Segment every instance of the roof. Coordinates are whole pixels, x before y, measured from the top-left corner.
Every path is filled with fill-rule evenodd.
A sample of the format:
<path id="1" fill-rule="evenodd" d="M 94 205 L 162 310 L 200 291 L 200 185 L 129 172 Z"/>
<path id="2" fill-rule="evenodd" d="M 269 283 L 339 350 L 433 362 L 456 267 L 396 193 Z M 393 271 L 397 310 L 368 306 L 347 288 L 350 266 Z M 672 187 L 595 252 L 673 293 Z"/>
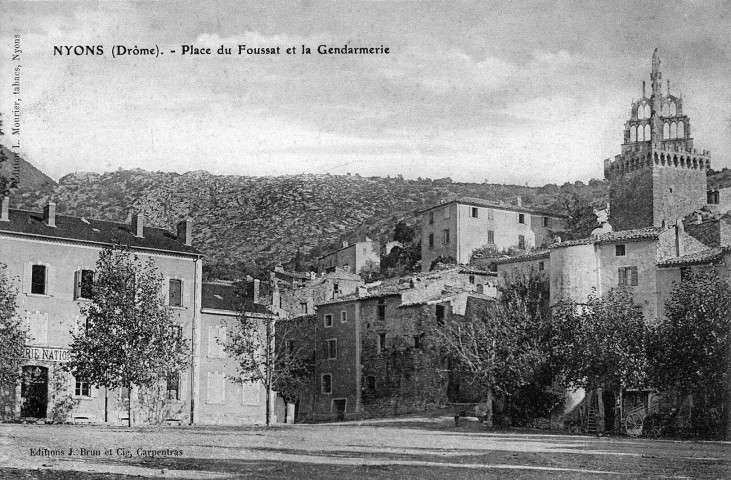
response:
<path id="1" fill-rule="evenodd" d="M 717 247 L 677 257 L 667 259 L 657 263 L 658 267 L 677 267 L 694 265 L 715 263 L 721 260 L 725 253 L 731 251 L 731 248 L 727 247 Z"/>
<path id="2" fill-rule="evenodd" d="M 130 224 L 61 215 L 55 215 L 55 227 L 51 227 L 45 224 L 42 213 L 16 209 L 9 209 L 9 221 L 0 223 L 0 234 L 6 234 L 39 237 L 47 239 L 56 239 L 108 245 L 118 244 L 127 245 L 133 248 L 156 250 L 176 253 L 180 254 L 201 255 L 196 248 L 179 242 L 176 235 L 164 229 L 144 226 L 144 237 L 136 237 Z"/>
<path id="3" fill-rule="evenodd" d="M 604 233 L 591 237 L 582 239 L 567 241 L 550 245 L 548 249 L 559 248 L 598 243 L 609 243 L 626 242 L 648 240 L 657 239 L 667 229 L 663 227 L 646 227 L 646 228 L 627 230 L 616 231 Z"/>
<path id="4" fill-rule="evenodd" d="M 530 213 L 535 213 L 555 218 L 566 218 L 566 215 L 560 214 L 546 210 L 530 208 L 522 206 L 501 203 L 473 197 L 460 197 L 460 198 L 427 208 L 418 213 L 425 213 L 430 210 L 454 203 L 505 210 L 510 211 Z"/>
<path id="5" fill-rule="evenodd" d="M 365 243 L 369 243 L 371 244 L 374 242 L 371 240 L 366 240 L 359 242 L 349 243 L 336 249 L 324 254 L 324 255 L 317 257 L 318 260 L 328 257 L 346 249 L 353 248 L 357 247 Z"/>
<path id="6" fill-rule="evenodd" d="M 202 293 L 201 304 L 203 309 L 219 310 L 224 311 L 239 312 L 242 301 L 240 291 L 237 285 L 229 282 L 204 282 L 202 285 Z M 263 305 L 250 302 L 246 302 L 246 312 L 266 314 L 272 313 Z"/>
<path id="7" fill-rule="evenodd" d="M 539 251 L 535 251 L 513 256 L 500 258 L 496 258 L 492 263 L 499 264 L 503 264 L 519 262 L 535 260 L 541 259 L 545 259 L 550 257 L 550 250 L 541 250 Z"/>

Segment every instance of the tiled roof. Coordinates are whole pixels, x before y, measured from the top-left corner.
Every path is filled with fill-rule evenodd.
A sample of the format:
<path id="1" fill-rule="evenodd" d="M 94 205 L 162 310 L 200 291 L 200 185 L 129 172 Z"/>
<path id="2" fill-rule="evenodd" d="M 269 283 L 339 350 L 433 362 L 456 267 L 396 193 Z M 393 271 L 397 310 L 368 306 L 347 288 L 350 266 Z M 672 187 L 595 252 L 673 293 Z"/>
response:
<path id="1" fill-rule="evenodd" d="M 498 264 L 502 264 L 520 262 L 541 259 L 550 258 L 550 250 L 541 250 L 539 251 L 529 252 L 524 254 L 513 256 L 494 259 L 492 263 Z"/>
<path id="2" fill-rule="evenodd" d="M 661 227 L 646 227 L 646 228 L 608 232 L 593 237 L 575 240 L 567 241 L 550 245 L 548 249 L 558 248 L 597 243 L 609 243 L 657 239 L 661 233 L 668 229 Z"/>
<path id="3" fill-rule="evenodd" d="M 201 255 L 197 249 L 179 242 L 176 235 L 164 229 L 144 226 L 144 238 L 136 237 L 129 224 L 61 215 L 55 215 L 55 227 L 50 227 L 44 223 L 42 213 L 24 210 L 9 209 L 9 221 L 0 222 L 0 234 L 30 236 L 48 239 L 56 239 L 108 245 L 116 243 L 136 248 L 165 251 L 182 254 Z"/>
<path id="4" fill-rule="evenodd" d="M 448 204 L 455 203 L 471 205 L 510 211 L 530 213 L 535 213 L 556 218 L 565 218 L 566 216 L 562 214 L 558 214 L 547 210 L 530 208 L 527 207 L 501 203 L 473 197 L 460 197 L 460 198 L 427 208 L 421 211 L 420 213 L 424 213 L 435 208 L 438 208 Z"/>
<path id="5" fill-rule="evenodd" d="M 202 308 L 207 309 L 236 312 L 240 311 L 242 300 L 239 293 L 240 290 L 237 285 L 227 282 L 204 282 L 202 285 Z M 246 308 L 246 312 L 266 314 L 271 312 L 263 305 L 251 302 L 247 302 Z"/>
<path id="6" fill-rule="evenodd" d="M 705 250 L 685 255 L 680 257 L 670 258 L 657 263 L 659 267 L 675 267 L 714 263 L 721 260 L 724 254 L 725 253 L 731 251 L 729 248 L 716 247 Z"/>

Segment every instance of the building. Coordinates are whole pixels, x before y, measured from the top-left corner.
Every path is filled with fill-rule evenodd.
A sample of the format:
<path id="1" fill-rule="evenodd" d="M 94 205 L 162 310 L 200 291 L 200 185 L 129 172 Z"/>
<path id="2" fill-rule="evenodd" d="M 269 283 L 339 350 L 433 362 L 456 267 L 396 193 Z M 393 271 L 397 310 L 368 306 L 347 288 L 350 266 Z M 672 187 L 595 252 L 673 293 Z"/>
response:
<path id="1" fill-rule="evenodd" d="M 335 268 L 339 268 L 349 272 L 360 274 L 365 271 L 369 271 L 378 272 L 380 268 L 380 247 L 377 243 L 367 237 L 364 241 L 353 243 L 343 242 L 342 247 L 339 249 L 322 256 L 317 259 L 317 270 L 321 273 L 325 273 L 330 271 Z"/>
<path id="2" fill-rule="evenodd" d="M 683 99 L 670 94 L 670 81 L 667 82 L 667 91 L 663 94 L 659 55 L 656 48 L 652 58 L 651 81 L 651 94 L 647 97 L 643 80 L 642 98 L 632 103 L 630 119 L 624 125 L 624 140 L 620 154 L 612 161 L 604 160 L 605 177 L 610 181 L 610 223 L 615 230 L 624 230 L 671 225 L 707 203 L 706 174 L 710 166 L 710 151 L 698 151 L 694 148 L 689 117 L 683 114 Z"/>
<path id="3" fill-rule="evenodd" d="M 457 267 L 384 282 L 367 289 L 362 286 L 357 293 L 319 304 L 315 324 L 315 369 L 311 384 L 299 402 L 298 417 L 299 421 L 322 421 L 392 416 L 424 410 L 447 402 L 450 378 L 443 360 L 428 349 L 429 339 L 428 330 L 457 316 L 464 316 L 469 295 L 485 296 L 482 292 L 494 290 L 494 273 Z"/>
<path id="4" fill-rule="evenodd" d="M 565 228 L 565 218 L 557 214 L 524 207 L 519 197 L 516 205 L 508 205 L 475 198 L 465 197 L 432 207 L 422 212 L 422 271 L 428 271 L 434 261 L 440 257 L 445 258 L 451 257 L 459 264 L 468 264 L 474 250 L 487 246 L 491 247 L 497 252 L 513 248 L 529 250 L 551 242 L 551 231 L 558 231 Z"/>
<path id="5" fill-rule="evenodd" d="M 323 274 L 292 272 L 286 272 L 282 269 L 277 268 L 271 275 L 272 293 L 271 310 L 282 318 L 290 318 L 315 314 L 317 304 L 355 293 L 358 287 L 364 285 L 362 278 L 358 275 L 334 266 L 329 272 Z"/>
<path id="6" fill-rule="evenodd" d="M 202 286 L 201 335 L 201 351 L 199 372 L 200 401 L 196 423 L 238 425 L 242 424 L 265 423 L 266 413 L 266 387 L 261 381 L 237 382 L 233 380 L 240 377 L 237 362 L 224 350 L 224 345 L 232 330 L 236 327 L 243 309 L 246 316 L 259 322 L 263 338 L 267 322 L 274 322 L 275 318 L 264 304 L 259 303 L 258 294 L 260 283 L 252 281 L 253 290 L 244 288 L 247 292 L 252 291 L 254 295 L 249 302 L 244 302 L 236 290 L 242 286 L 237 286 L 230 282 L 204 282 Z M 275 395 L 270 391 L 270 412 L 274 412 Z"/>
<path id="7" fill-rule="evenodd" d="M 83 327 L 79 306 L 88 301 L 96 262 L 102 249 L 114 244 L 127 245 L 144 261 L 151 257 L 164 279 L 163 290 L 184 338 L 191 342 L 193 354 L 190 368 L 179 376 L 167 378 L 164 408 L 155 412 L 168 420 L 191 422 L 197 417 L 199 386 L 198 382 L 200 350 L 199 336 L 201 293 L 202 256 L 192 245 L 192 222 L 188 220 L 178 224 L 177 235 L 162 229 L 145 226 L 143 214 L 133 215 L 131 225 L 55 214 L 57 205 L 49 202 L 42 213 L 9 208 L 9 198 L 4 197 L 0 211 L 0 258 L 7 266 L 7 274 L 18 281 L 17 313 L 26 321 L 29 333 L 23 365 L 24 380 L 14 388 L 2 393 L 0 414 L 5 418 L 30 418 L 60 421 L 125 422 L 128 416 L 125 405 L 129 394 L 126 390 L 108 391 L 73 377 L 60 368 L 68 359 L 72 333 Z M 141 407 L 133 409 L 133 420 L 143 421 L 154 412 Z"/>

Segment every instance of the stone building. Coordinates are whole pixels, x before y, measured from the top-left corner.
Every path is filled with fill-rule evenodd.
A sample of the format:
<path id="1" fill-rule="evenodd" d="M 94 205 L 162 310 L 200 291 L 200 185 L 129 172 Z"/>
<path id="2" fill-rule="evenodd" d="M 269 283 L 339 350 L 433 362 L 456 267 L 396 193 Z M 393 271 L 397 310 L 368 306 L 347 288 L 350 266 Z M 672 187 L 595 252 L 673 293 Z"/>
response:
<path id="1" fill-rule="evenodd" d="M 650 96 L 646 96 L 645 85 L 643 80 L 642 98 L 632 103 L 630 118 L 625 124 L 621 153 L 613 161 L 605 160 L 604 165 L 605 177 L 610 181 L 610 223 L 615 230 L 623 230 L 672 225 L 693 211 L 704 206 L 707 200 L 706 174 L 710 164 L 710 152 L 695 150 L 688 116 L 683 114 L 683 98 L 670 94 L 670 81 L 667 82 L 667 91 L 663 93 L 659 54 L 655 48 L 652 59 Z"/>
<path id="2" fill-rule="evenodd" d="M 524 207 L 519 199 L 516 205 L 509 205 L 476 198 L 465 197 L 432 207 L 422 212 L 422 271 L 428 271 L 435 260 L 440 257 L 450 257 L 460 264 L 468 264 L 474 250 L 487 246 L 493 247 L 496 253 L 511 248 L 529 250 L 551 242 L 550 232 L 564 229 L 565 217 L 553 213 Z"/>
<path id="3" fill-rule="evenodd" d="M 317 259 L 317 270 L 321 273 L 325 273 L 337 268 L 357 274 L 367 271 L 379 272 L 380 266 L 380 245 L 367 237 L 365 240 L 351 244 L 344 241 L 341 248 L 322 256 Z"/>
<path id="4" fill-rule="evenodd" d="M 444 404 L 447 400 L 449 377 L 441 360 L 426 348 L 429 342 L 428 330 L 456 316 L 464 316 L 468 298 L 472 295 L 482 296 L 494 285 L 494 274 L 483 270 L 453 268 L 384 282 L 367 289 L 361 286 L 357 293 L 319 304 L 315 324 L 315 371 L 310 385 L 298 406 L 299 421 L 320 421 L 392 416 L 425 410 L 429 407 Z"/>
<path id="5" fill-rule="evenodd" d="M 9 199 L 4 197 L 0 211 L 0 260 L 7 265 L 7 274 L 18 282 L 17 313 L 27 324 L 29 335 L 22 369 L 26 374 L 16 388 L 3 392 L 0 413 L 5 418 L 33 418 L 60 421 L 125 422 L 127 417 L 126 406 L 129 395 L 126 389 L 113 391 L 98 388 L 65 372 L 61 368 L 68 359 L 71 333 L 85 327 L 79 307 L 89 300 L 95 266 L 101 249 L 114 244 L 128 245 L 142 260 L 153 259 L 163 278 L 163 292 L 185 339 L 191 342 L 194 354 L 188 370 L 166 380 L 163 420 L 191 421 L 196 417 L 199 388 L 197 382 L 201 301 L 202 256 L 192 245 L 192 224 L 190 220 L 179 223 L 176 235 L 165 230 L 144 225 L 143 214 L 133 215 L 131 225 L 55 214 L 57 205 L 49 202 L 42 213 L 9 208 Z M 133 420 L 141 421 L 152 414 L 147 406 L 134 401 Z"/>
<path id="6" fill-rule="evenodd" d="M 355 293 L 358 287 L 364 285 L 362 278 L 357 274 L 349 272 L 338 267 L 334 267 L 331 271 L 322 274 L 293 272 L 286 272 L 282 269 L 276 269 L 271 274 L 272 293 L 271 310 L 282 318 L 290 318 L 315 314 L 317 304 Z"/>

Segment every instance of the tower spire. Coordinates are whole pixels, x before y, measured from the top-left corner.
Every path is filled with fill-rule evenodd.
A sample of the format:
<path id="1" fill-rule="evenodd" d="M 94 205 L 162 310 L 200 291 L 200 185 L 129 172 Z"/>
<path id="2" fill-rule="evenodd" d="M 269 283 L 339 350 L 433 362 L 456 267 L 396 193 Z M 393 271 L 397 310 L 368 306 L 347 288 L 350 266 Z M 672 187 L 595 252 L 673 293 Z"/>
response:
<path id="1" fill-rule="evenodd" d="M 661 93 L 661 83 L 662 75 L 660 71 L 660 63 L 661 63 L 657 48 L 655 48 L 653 53 L 652 60 L 652 70 L 651 74 L 652 90 L 652 95 L 659 96 Z"/>

